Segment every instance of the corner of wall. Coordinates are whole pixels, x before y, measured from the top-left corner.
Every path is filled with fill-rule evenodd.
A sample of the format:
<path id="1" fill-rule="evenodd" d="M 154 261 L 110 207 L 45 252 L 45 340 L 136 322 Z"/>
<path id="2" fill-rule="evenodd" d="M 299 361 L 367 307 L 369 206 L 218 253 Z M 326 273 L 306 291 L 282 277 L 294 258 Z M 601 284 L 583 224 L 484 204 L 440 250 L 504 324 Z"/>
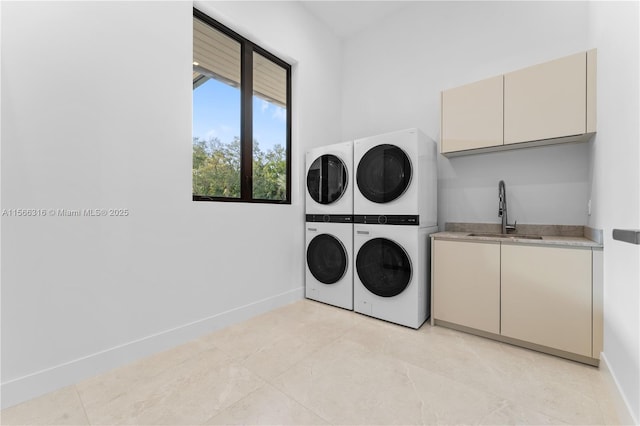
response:
<path id="1" fill-rule="evenodd" d="M 611 369 L 605 353 L 603 351 L 600 355 L 600 370 L 602 371 L 609 394 L 613 396 L 613 404 L 615 408 L 615 412 L 618 417 L 619 424 L 628 425 L 636 425 L 640 424 L 637 419 L 634 418 L 629 402 L 622 391 L 618 381 Z"/>

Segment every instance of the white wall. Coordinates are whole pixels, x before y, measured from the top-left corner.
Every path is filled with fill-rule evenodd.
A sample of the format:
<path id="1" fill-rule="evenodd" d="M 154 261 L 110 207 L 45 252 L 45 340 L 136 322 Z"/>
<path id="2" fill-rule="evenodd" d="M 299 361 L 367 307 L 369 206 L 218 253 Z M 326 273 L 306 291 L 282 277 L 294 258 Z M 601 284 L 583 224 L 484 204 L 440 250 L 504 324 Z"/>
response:
<path id="1" fill-rule="evenodd" d="M 435 140 L 439 139 L 440 91 L 587 49 L 587 8 L 585 2 L 415 2 L 388 17 L 385 21 L 350 38 L 345 42 L 343 96 L 343 140 L 409 127 L 420 127 Z M 499 179 L 506 180 L 510 222 L 548 224 L 587 224 L 588 164 L 589 149 L 587 144 L 571 144 L 449 159 L 439 155 L 439 224 L 457 221 L 499 223 L 497 188 Z"/>
<path id="2" fill-rule="evenodd" d="M 205 333 L 221 326 L 303 297 L 303 189 L 300 177 L 306 147 L 339 139 L 339 109 L 325 106 L 336 105 L 340 92 L 340 41 L 295 3 L 213 3 L 199 5 L 265 47 L 293 62 L 293 205 L 257 205 L 191 202 L 191 118 L 192 4 L 188 2 L 70 2 L 62 3 L 2 2 L 2 208 L 74 209 L 95 208 L 127 208 L 129 217 L 2 217 L 2 406 L 5 407 Z"/>
<path id="3" fill-rule="evenodd" d="M 623 394 L 636 424 L 640 421 L 640 247 L 612 240 L 613 228 L 630 229 L 640 229 L 640 83 L 640 32 L 639 28 L 640 10 L 638 2 L 591 2 L 589 6 L 589 36 L 592 44 L 598 48 L 598 76 L 597 80 L 598 132 L 590 147 L 592 151 L 590 181 L 592 185 L 590 195 L 593 205 L 593 214 L 588 221 L 590 225 L 604 230 L 604 353 L 607 364 Z"/>

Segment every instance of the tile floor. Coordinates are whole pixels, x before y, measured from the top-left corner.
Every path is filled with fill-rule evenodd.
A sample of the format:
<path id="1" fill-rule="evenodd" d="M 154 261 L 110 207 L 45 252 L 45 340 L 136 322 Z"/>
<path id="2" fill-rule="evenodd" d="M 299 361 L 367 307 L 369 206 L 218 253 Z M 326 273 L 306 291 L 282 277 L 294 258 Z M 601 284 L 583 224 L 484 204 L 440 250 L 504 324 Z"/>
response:
<path id="1" fill-rule="evenodd" d="M 200 339 L 0 412 L 2 424 L 189 425 L 280 424 L 286 425 L 357 424 L 479 424 L 483 425 L 614 424 L 618 422 L 602 372 L 596 368 L 451 330 L 426 324 L 416 331 L 308 300 L 303 300 L 214 333 Z"/>

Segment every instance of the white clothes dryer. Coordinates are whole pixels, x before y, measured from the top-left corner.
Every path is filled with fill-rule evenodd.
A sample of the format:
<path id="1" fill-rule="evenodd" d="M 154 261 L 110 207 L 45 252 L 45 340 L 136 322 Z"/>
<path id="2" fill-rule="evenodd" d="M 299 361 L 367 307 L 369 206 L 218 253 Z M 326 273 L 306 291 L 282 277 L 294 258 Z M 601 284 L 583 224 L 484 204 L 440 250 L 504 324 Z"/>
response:
<path id="1" fill-rule="evenodd" d="M 354 224 L 354 311 L 380 319 L 417 329 L 423 324 L 430 315 L 430 253 L 429 234 L 437 232 L 437 227 L 359 224 Z"/>
<path id="2" fill-rule="evenodd" d="M 414 223 L 421 227 L 437 226 L 437 155 L 435 142 L 418 129 L 413 128 L 355 140 L 354 145 L 354 166 L 356 170 L 354 196 L 354 207 L 355 223 L 386 223 L 388 217 L 399 216 L 416 216 Z M 377 216 L 385 216 L 379 220 Z"/>
<path id="3" fill-rule="evenodd" d="M 306 222 L 306 266 L 305 297 L 353 311 L 353 276 L 352 272 L 353 240 L 353 226 L 350 215 L 345 215 L 342 219 L 335 215 L 330 218 L 335 222 Z M 308 220 L 313 215 L 307 215 Z"/>
<path id="4" fill-rule="evenodd" d="M 315 148 L 306 153 L 306 200 L 305 209 L 307 214 L 334 215 L 353 215 L 353 142 L 344 142 Z"/>

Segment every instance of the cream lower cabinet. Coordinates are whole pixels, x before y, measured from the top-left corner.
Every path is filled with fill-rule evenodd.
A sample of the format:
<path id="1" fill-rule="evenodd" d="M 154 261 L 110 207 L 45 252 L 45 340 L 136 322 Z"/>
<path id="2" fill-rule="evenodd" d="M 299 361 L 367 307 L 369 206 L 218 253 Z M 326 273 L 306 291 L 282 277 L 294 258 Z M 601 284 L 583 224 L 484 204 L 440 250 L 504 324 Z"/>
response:
<path id="1" fill-rule="evenodd" d="M 501 335 L 589 357 L 595 357 L 600 354 L 592 354 L 592 251 L 588 249 L 551 247 L 502 244 L 501 253 Z"/>
<path id="2" fill-rule="evenodd" d="M 445 326 L 587 363 L 597 366 L 602 348 L 602 250 L 597 248 L 513 243 L 503 242 L 436 239 L 433 240 L 432 261 L 432 324 Z"/>
<path id="3" fill-rule="evenodd" d="M 500 243 L 486 243 L 440 240 L 434 240 L 433 260 L 434 298 L 434 318 L 445 321 L 497 334 L 500 330 Z"/>

